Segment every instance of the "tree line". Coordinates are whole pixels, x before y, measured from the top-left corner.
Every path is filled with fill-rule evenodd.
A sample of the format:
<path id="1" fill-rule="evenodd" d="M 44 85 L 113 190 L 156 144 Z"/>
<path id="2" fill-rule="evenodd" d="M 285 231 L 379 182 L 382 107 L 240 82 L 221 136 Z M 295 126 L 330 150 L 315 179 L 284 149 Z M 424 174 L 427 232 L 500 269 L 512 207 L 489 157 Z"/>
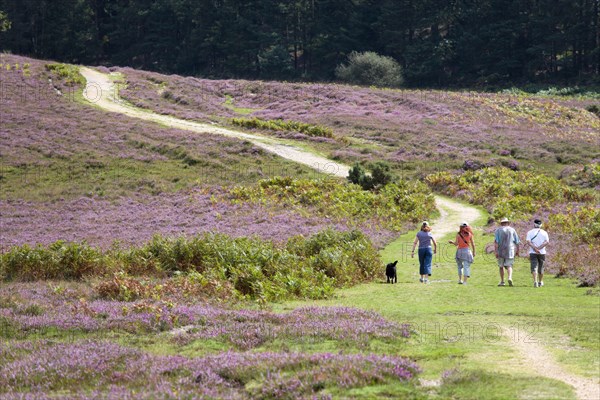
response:
<path id="1" fill-rule="evenodd" d="M 393 58 L 401 65 L 406 83 L 413 86 L 462 86 L 520 84 L 532 82 L 553 83 L 598 82 L 600 74 L 600 0 L 230 0 L 0 0 L 0 8 L 4 29 L 0 29 L 0 49 L 24 55 L 75 63 L 125 65 L 154 71 L 219 78 L 251 78 L 289 80 L 334 80 L 336 67 L 352 52 L 370 51 Z"/>

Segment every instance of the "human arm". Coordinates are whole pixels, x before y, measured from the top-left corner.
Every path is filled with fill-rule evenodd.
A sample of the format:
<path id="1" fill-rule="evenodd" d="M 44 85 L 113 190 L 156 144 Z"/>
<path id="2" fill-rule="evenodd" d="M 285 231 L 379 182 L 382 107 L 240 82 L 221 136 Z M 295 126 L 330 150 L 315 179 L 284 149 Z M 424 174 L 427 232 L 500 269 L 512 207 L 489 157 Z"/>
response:
<path id="1" fill-rule="evenodd" d="M 470 238 L 470 242 L 472 249 L 472 253 L 474 257 L 476 253 L 475 248 L 474 238 L 472 234 Z"/>
<path id="2" fill-rule="evenodd" d="M 412 248 L 411 257 L 414 257 L 415 248 L 418 242 L 418 238 L 416 237 L 415 236 L 415 240 L 414 240 Z"/>
<path id="3" fill-rule="evenodd" d="M 434 236 L 431 236 L 431 240 L 434 246 L 433 253 L 436 254 L 437 250 L 437 243 L 433 237 Z"/>
<path id="4" fill-rule="evenodd" d="M 540 248 L 534 245 L 532 241 L 531 240 L 527 240 L 527 244 L 536 252 L 534 253 L 540 253 Z"/>
<path id="5" fill-rule="evenodd" d="M 450 244 L 457 246 L 458 246 L 458 235 L 457 235 L 454 241 L 450 240 L 449 243 Z"/>

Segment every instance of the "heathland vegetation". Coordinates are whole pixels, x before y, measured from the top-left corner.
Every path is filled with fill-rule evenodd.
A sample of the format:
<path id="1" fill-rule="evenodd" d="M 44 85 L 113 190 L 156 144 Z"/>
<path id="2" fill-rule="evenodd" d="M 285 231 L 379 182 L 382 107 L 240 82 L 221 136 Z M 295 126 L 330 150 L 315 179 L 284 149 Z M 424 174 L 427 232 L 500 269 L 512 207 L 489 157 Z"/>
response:
<path id="1" fill-rule="evenodd" d="M 597 309 L 600 247 L 599 164 L 597 97 L 594 93 L 491 93 L 385 89 L 336 85 L 230 80 L 215 81 L 120 68 L 100 68 L 119 82 L 121 95 L 130 104 L 159 113 L 253 131 L 311 148 L 354 167 L 350 181 L 333 178 L 282 160 L 247 142 L 174 129 L 105 112 L 81 103 L 81 77 L 74 66 L 2 54 L 1 63 L 0 202 L 1 233 L 0 276 L 0 357 L 0 396 L 8 398 L 53 396 L 60 398 L 339 398 L 513 398 L 529 392 L 539 397 L 574 398 L 573 389 L 558 380 L 537 377 L 530 370 L 516 377 L 518 353 L 506 348 L 502 331 L 526 325 L 542 341 L 559 341 L 551 351 L 569 371 L 590 378 L 597 368 Z M 394 240 L 423 220 L 437 217 L 433 193 L 442 193 L 481 206 L 490 216 L 475 222 L 479 255 L 469 287 L 456 286 L 454 260 L 439 253 L 431 286 L 414 279 L 414 263 L 404 255 L 406 239 Z M 543 218 L 552 237 L 545 288 L 532 292 L 523 262 L 517 259 L 516 290 L 498 292 L 494 262 L 485 256 L 495 218 L 509 215 L 522 235 L 534 217 Z M 398 258 L 399 285 L 382 285 L 383 263 Z M 486 327 L 461 341 L 448 336 L 448 328 Z"/>

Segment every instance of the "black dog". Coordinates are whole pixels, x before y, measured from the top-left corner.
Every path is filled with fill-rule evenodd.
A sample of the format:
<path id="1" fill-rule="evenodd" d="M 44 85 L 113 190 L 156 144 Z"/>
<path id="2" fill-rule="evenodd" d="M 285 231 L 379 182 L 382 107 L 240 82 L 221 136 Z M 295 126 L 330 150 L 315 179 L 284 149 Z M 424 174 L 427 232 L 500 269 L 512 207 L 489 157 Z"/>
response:
<path id="1" fill-rule="evenodd" d="M 397 283 L 397 275 L 396 266 L 398 261 L 397 260 L 395 261 L 386 265 L 386 269 L 387 283 Z"/>

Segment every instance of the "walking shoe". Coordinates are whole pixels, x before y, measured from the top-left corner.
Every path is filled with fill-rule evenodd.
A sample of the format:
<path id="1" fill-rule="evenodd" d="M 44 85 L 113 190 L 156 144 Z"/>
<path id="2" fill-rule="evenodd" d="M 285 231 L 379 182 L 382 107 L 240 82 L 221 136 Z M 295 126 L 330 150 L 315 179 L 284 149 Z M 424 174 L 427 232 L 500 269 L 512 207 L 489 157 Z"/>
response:
<path id="1" fill-rule="evenodd" d="M 459 284 L 463 284 L 463 281 L 459 280 L 458 283 Z"/>
<path id="2" fill-rule="evenodd" d="M 544 283 L 543 282 L 539 282 L 538 286 L 541 287 L 545 286 L 544 285 Z"/>
<path id="3" fill-rule="evenodd" d="M 511 286 L 513 286 L 513 282 L 512 279 L 508 279 L 508 282 L 509 286 L 513 287 Z"/>
<path id="4" fill-rule="evenodd" d="M 420 278 L 419 280 L 422 284 L 424 282 L 423 278 Z"/>
<path id="5" fill-rule="evenodd" d="M 534 282 L 533 286 L 534 284 L 534 288 L 538 287 L 538 283 L 536 282 Z"/>
<path id="6" fill-rule="evenodd" d="M 505 284 L 503 281 L 499 283 L 498 286 L 505 286 Z"/>
<path id="7" fill-rule="evenodd" d="M 429 282 L 428 278 L 427 280 L 426 278 L 424 281 L 425 284 L 428 284 Z"/>

